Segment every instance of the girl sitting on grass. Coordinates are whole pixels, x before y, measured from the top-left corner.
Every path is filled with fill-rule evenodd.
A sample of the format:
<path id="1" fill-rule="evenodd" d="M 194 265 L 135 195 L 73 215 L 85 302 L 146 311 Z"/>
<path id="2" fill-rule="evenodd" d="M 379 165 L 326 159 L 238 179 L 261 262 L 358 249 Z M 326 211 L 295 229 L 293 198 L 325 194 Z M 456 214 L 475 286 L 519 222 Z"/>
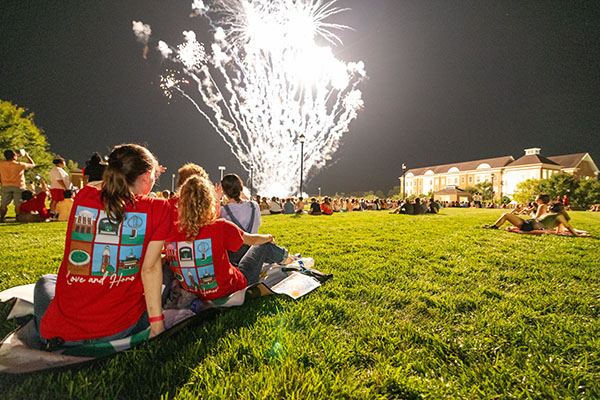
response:
<path id="1" fill-rule="evenodd" d="M 539 218 L 534 218 L 525 220 L 511 213 L 505 213 L 491 226 L 486 225 L 484 228 L 493 229 L 498 229 L 507 221 L 521 230 L 525 232 L 535 230 L 549 230 L 556 229 L 557 234 L 565 230 L 567 230 L 575 236 L 579 236 L 578 232 L 567 222 L 571 219 L 566 212 L 562 203 L 554 203 L 549 207 L 549 212 L 543 215 Z"/>
<path id="2" fill-rule="evenodd" d="M 115 147 L 109 157 L 101 184 L 85 186 L 76 196 L 68 223 L 64 255 L 57 275 L 44 275 L 36 284 L 34 292 L 34 314 L 42 346 L 48 349 L 61 346 L 71 346 L 105 342 L 126 337 L 144 330 L 150 325 L 150 338 L 164 331 L 161 300 L 162 269 L 160 256 L 164 241 L 169 235 L 171 212 L 167 201 L 146 196 L 154 185 L 161 168 L 153 155 L 144 147 L 132 143 Z"/>
<path id="3" fill-rule="evenodd" d="M 177 210 L 178 215 L 176 223 L 177 227 L 169 245 L 173 250 L 168 253 L 171 269 L 183 288 L 206 300 L 220 298 L 258 282 L 263 263 L 281 263 L 288 264 L 296 260 L 295 256 L 290 256 L 287 250 L 274 244 L 273 236 L 266 234 L 252 234 L 244 232 L 234 224 L 223 219 L 217 219 L 219 208 L 213 185 L 203 177 L 193 175 L 187 179 L 180 189 Z M 230 262 L 226 251 L 236 252 L 244 243 L 251 246 L 235 268 Z"/>

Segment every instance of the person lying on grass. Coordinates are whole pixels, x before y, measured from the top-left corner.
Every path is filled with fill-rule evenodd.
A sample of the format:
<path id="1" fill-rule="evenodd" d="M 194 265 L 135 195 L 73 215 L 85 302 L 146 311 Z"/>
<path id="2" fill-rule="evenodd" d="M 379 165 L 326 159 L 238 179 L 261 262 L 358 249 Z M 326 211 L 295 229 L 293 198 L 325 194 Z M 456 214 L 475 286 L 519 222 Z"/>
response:
<path id="1" fill-rule="evenodd" d="M 542 230 L 549 230 L 556 229 L 557 233 L 567 230 L 575 236 L 579 236 L 578 232 L 567 222 L 571 219 L 566 212 L 562 203 L 552 203 L 549 209 L 549 212 L 543 215 L 539 218 L 534 218 L 525 220 L 511 213 L 505 213 L 491 226 L 486 225 L 484 228 L 493 229 L 497 229 L 503 225 L 507 221 L 518 228 L 523 231 Z"/>
<path id="2" fill-rule="evenodd" d="M 296 256 L 289 256 L 289 251 L 274 244 L 274 238 L 268 234 L 252 234 L 244 232 L 234 224 L 224 219 L 217 219 L 219 212 L 218 202 L 213 185 L 206 179 L 197 175 L 193 175 L 188 178 L 180 189 L 177 210 L 178 217 L 174 224 L 173 234 L 168 241 L 167 254 L 171 270 L 184 289 L 195 294 L 202 299 L 209 300 L 223 297 L 258 282 L 263 263 L 278 263 L 289 264 L 297 259 Z M 226 251 L 237 251 L 244 244 L 252 246 L 240 260 L 237 268 L 232 265 Z"/>
<path id="3" fill-rule="evenodd" d="M 537 219 L 541 218 L 544 214 L 548 213 L 548 206 L 550 199 L 548 195 L 544 194 L 537 194 L 536 198 L 531 207 L 517 208 L 513 211 L 513 214 L 531 215 L 533 218 Z"/>
<path id="4" fill-rule="evenodd" d="M 167 200 L 147 197 L 161 169 L 152 153 L 144 147 L 132 143 L 114 147 L 100 186 L 89 185 L 80 190 L 74 201 L 74 211 L 69 218 L 63 259 L 57 275 L 44 275 L 36 284 L 34 291 L 34 315 L 42 347 L 49 349 L 62 346 L 73 346 L 104 342 L 127 337 L 150 327 L 150 338 L 164 331 L 161 300 L 162 268 L 160 255 L 171 226 L 171 212 Z"/>

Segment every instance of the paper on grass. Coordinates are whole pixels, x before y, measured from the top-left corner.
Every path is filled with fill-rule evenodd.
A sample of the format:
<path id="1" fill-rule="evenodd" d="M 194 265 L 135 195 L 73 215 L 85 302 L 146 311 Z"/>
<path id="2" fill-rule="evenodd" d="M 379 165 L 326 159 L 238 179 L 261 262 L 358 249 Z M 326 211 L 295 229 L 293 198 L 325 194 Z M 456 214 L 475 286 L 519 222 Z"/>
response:
<path id="1" fill-rule="evenodd" d="M 320 284 L 317 280 L 313 278 L 298 272 L 293 272 L 292 274 L 271 288 L 272 291 L 279 294 L 285 294 L 295 299 L 296 299 L 306 294 L 320 286 Z"/>

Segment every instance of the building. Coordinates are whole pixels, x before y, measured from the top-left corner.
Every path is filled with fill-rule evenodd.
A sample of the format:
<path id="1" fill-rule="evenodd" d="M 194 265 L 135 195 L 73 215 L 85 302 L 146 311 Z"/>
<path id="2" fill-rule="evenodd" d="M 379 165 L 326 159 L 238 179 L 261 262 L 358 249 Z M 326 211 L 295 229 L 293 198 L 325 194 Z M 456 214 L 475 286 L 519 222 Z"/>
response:
<path id="1" fill-rule="evenodd" d="M 465 188 L 474 186 L 482 182 L 491 182 L 496 197 L 511 196 L 515 193 L 518 184 L 528 179 L 545 179 L 559 172 L 569 173 L 581 179 L 597 179 L 599 170 L 588 153 L 582 153 L 549 157 L 545 157 L 540 154 L 541 148 L 525 149 L 525 155 L 515 160 L 513 156 L 508 156 L 412 169 L 406 170 L 404 182 L 406 186 L 405 190 L 407 195 L 425 195 L 431 192 L 438 192 L 448 187 Z"/>

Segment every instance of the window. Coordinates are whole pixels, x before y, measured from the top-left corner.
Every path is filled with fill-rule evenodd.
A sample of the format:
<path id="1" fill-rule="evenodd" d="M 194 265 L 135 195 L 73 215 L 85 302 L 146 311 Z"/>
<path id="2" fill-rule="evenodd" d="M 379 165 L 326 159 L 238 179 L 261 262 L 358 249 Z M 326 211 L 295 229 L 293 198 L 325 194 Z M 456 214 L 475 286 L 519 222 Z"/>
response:
<path id="1" fill-rule="evenodd" d="M 465 183 L 465 177 L 461 177 L 461 183 Z"/>
<path id="2" fill-rule="evenodd" d="M 494 182 L 496 181 L 496 176 L 495 174 L 491 174 L 491 181 Z"/>
<path id="3" fill-rule="evenodd" d="M 468 179 L 469 183 L 472 183 L 473 181 L 473 177 L 471 176 L 470 175 Z"/>

